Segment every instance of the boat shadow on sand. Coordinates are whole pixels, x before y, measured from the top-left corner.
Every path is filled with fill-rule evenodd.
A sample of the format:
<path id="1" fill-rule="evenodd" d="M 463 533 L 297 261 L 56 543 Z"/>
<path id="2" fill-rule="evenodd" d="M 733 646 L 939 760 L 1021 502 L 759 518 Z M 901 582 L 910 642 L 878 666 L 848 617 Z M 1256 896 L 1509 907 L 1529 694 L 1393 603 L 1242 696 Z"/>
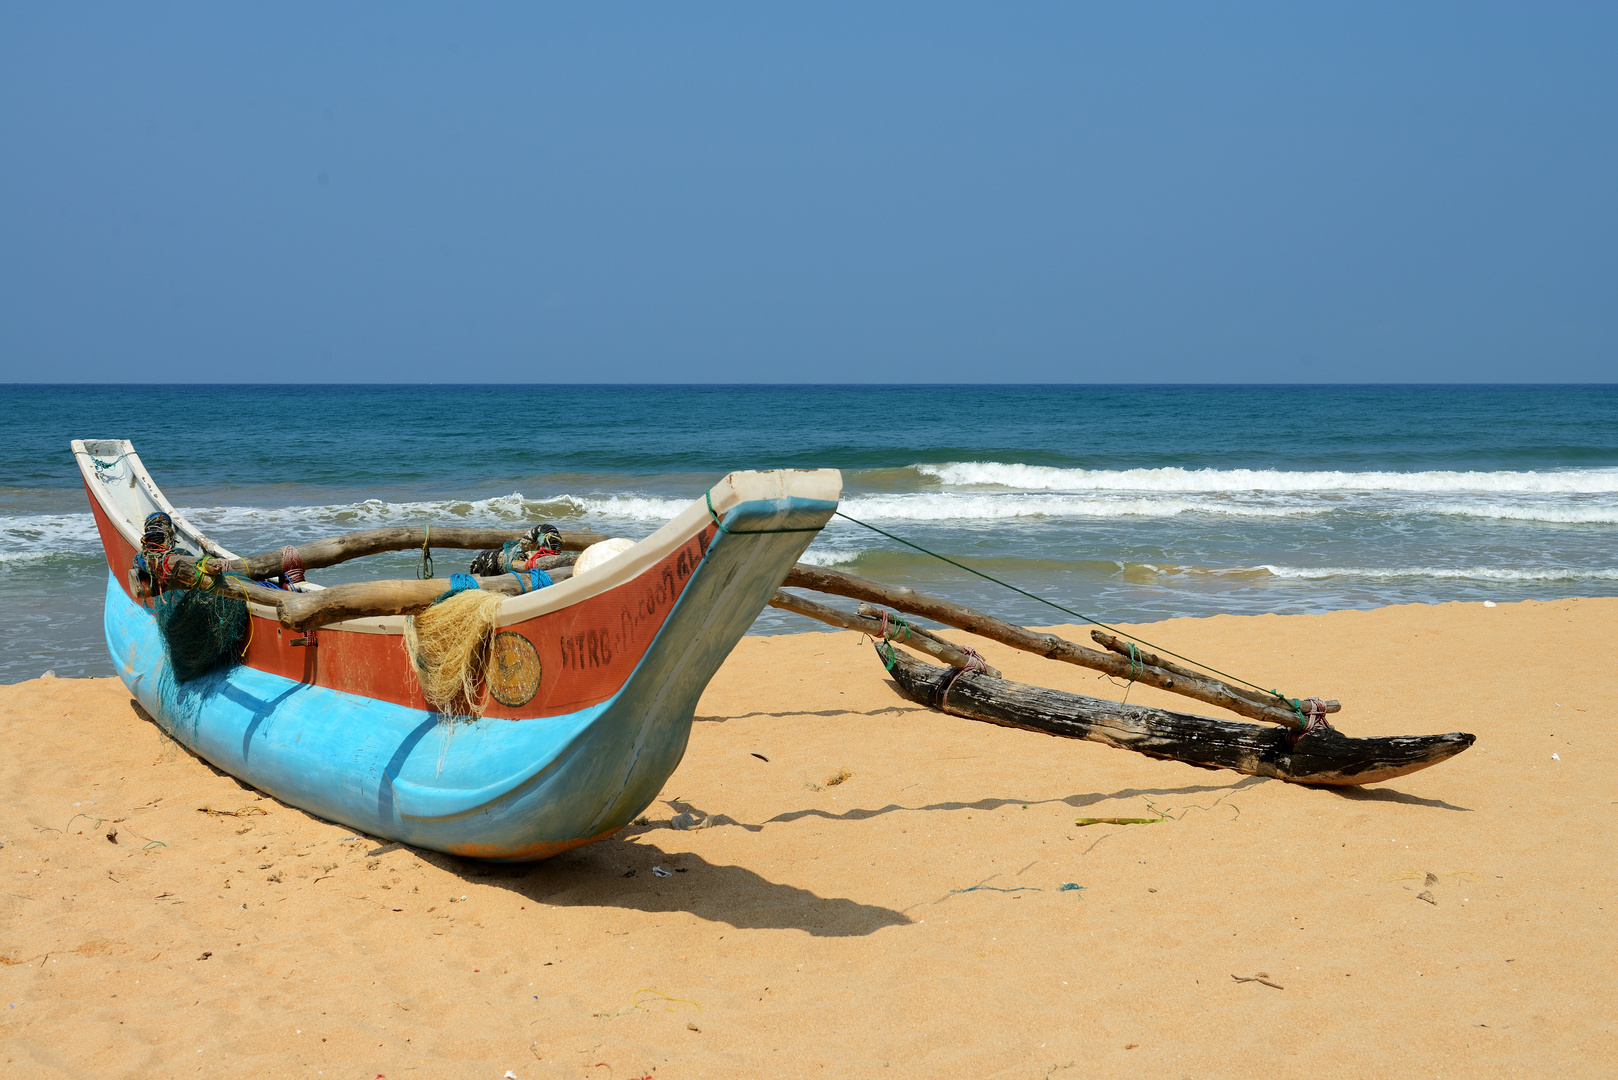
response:
<path id="1" fill-rule="evenodd" d="M 664 849 L 652 842 L 620 843 L 607 840 L 536 862 L 501 864 L 453 856 L 397 842 L 385 842 L 367 854 L 373 857 L 394 850 L 408 850 L 414 857 L 464 879 L 513 892 L 534 903 L 566 907 L 615 907 L 652 912 L 685 911 L 699 918 L 743 929 L 798 929 L 818 937 L 866 936 L 886 926 L 907 925 L 912 921 L 901 912 L 844 898 L 824 897 L 804 889 L 769 880 L 741 866 L 715 864 L 689 852 Z M 131 712 L 157 730 L 165 758 L 185 754 L 216 776 L 249 791 L 257 791 L 250 784 L 222 770 L 167 734 L 138 701 L 130 699 Z M 318 822 L 321 818 L 268 795 L 282 809 Z M 630 827 L 623 835 L 642 835 L 669 826 L 662 824 Z"/>
<path id="2" fill-rule="evenodd" d="M 797 929 L 817 937 L 863 937 L 885 927 L 910 924 L 913 920 L 896 910 L 839 897 L 823 897 L 811 891 L 770 880 L 744 867 L 713 863 L 688 851 L 666 850 L 645 841 L 627 844 L 608 841 L 571 851 L 540 862 L 519 864 L 490 864 L 412 848 L 415 857 L 483 885 L 513 892 L 533 903 L 561 907 L 622 908 L 650 913 L 685 912 L 704 920 L 743 929 Z"/>
<path id="3" fill-rule="evenodd" d="M 790 823 L 806 818 L 851 822 L 862 821 L 898 812 L 915 813 L 925 812 L 990 811 L 1016 806 L 1024 807 L 1060 804 L 1079 810 L 1103 802 L 1141 798 L 1184 797 L 1215 797 L 1212 804 L 1164 807 L 1177 818 L 1194 811 L 1211 812 L 1221 807 L 1233 809 L 1226 797 L 1248 789 L 1283 782 L 1265 777 L 1247 776 L 1228 784 L 1189 785 L 1169 788 L 1127 788 L 1108 793 L 1081 793 L 1055 798 L 987 797 L 971 801 L 953 800 L 910 806 L 892 803 L 876 808 L 851 808 L 840 813 L 812 807 L 779 814 L 759 824 L 743 823 L 720 815 L 710 820 L 717 825 L 734 825 L 751 832 L 761 832 L 769 825 Z M 1387 802 L 1460 812 L 1472 812 L 1470 807 L 1457 806 L 1442 800 L 1423 798 L 1386 788 L 1347 788 L 1321 785 L 1311 787 L 1326 796 L 1361 802 Z"/>

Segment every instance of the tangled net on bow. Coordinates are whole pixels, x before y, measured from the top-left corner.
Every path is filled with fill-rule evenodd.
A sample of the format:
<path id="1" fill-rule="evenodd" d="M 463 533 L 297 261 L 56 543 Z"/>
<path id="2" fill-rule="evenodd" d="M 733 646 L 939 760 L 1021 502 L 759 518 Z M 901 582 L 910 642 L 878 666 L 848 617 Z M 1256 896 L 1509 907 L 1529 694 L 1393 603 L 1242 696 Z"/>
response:
<path id="1" fill-rule="evenodd" d="M 248 631 L 248 612 L 246 602 L 196 588 L 163 588 L 171 574 L 171 559 L 182 552 L 177 543 L 175 528 L 169 514 L 157 512 L 147 516 L 136 566 L 162 590 L 150 604 L 175 681 L 185 683 L 237 658 L 237 649 Z"/>

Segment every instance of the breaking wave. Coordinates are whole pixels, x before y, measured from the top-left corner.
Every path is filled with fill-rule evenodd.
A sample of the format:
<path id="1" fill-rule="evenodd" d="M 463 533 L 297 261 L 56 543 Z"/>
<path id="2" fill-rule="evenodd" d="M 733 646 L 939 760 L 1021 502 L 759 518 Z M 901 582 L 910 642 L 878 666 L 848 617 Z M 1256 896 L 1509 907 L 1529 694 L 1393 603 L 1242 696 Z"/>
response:
<path id="1" fill-rule="evenodd" d="M 857 518 L 885 521 L 997 520 L 1019 518 L 1074 518 L 1173 517 L 1190 512 L 1236 517 L 1275 518 L 1315 515 L 1333 511 L 1332 506 L 1280 505 L 1218 499 L 1101 498 L 1069 494 L 993 494 L 927 493 L 857 496 L 844 500 L 844 509 Z"/>
<path id="2" fill-rule="evenodd" d="M 1416 579 L 1463 581 L 1467 580 L 1518 583 L 1574 581 L 1618 581 L 1618 569 L 1587 569 L 1568 567 L 1497 568 L 1493 567 L 1414 567 L 1392 568 L 1348 567 L 1297 567 L 1262 565 L 1256 568 L 1279 578 L 1322 580 L 1334 578 L 1353 578 L 1371 580 Z"/>
<path id="3" fill-rule="evenodd" d="M 1565 524 L 1618 524 L 1618 507 L 1606 506 L 1569 505 L 1565 503 L 1511 505 L 1495 504 L 1463 504 L 1451 505 L 1431 504 L 1418 508 L 1417 512 L 1484 519 Z"/>
<path id="4" fill-rule="evenodd" d="M 999 487 L 1025 491 L 1116 491 L 1182 493 L 1249 492 L 1331 492 L 1557 494 L 1618 494 L 1618 469 L 1590 469 L 1541 472 L 1503 471 L 1467 471 L 1369 472 L 1190 469 L 1175 467 L 1151 469 L 1097 470 L 989 462 L 912 465 L 913 472 L 951 487 Z"/>
<path id="5" fill-rule="evenodd" d="M 205 531 L 224 529 L 258 530 L 271 527 L 307 530 L 314 528 L 345 530 L 424 522 L 509 524 L 513 526 L 545 520 L 564 522 L 589 517 L 619 522 L 638 521 L 665 522 L 690 505 L 690 500 L 635 496 L 578 497 L 566 493 L 536 500 L 519 493 L 476 500 L 453 499 L 394 502 L 372 499 L 356 503 L 268 508 L 232 506 L 182 510 L 189 520 Z"/>
<path id="6" fill-rule="evenodd" d="M 863 553 L 856 550 L 820 550 L 810 549 L 800 556 L 800 562 L 810 565 L 828 567 L 851 564 L 860 560 Z"/>
<path id="7" fill-rule="evenodd" d="M 93 516 L 86 513 L 37 514 L 0 517 L 0 563 L 29 561 L 67 553 L 77 554 L 100 553 L 101 547 Z"/>

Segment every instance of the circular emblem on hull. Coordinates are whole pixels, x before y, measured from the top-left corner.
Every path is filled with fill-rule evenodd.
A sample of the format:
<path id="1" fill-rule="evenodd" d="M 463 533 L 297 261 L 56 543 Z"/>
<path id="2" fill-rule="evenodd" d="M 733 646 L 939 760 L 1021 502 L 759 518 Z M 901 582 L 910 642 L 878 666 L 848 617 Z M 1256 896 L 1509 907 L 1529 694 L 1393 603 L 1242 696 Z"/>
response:
<path id="1" fill-rule="evenodd" d="M 525 637 L 517 632 L 507 631 L 494 635 L 491 662 L 486 678 L 491 695 L 500 703 L 509 707 L 519 707 L 535 697 L 541 681 L 541 663 L 534 645 Z"/>

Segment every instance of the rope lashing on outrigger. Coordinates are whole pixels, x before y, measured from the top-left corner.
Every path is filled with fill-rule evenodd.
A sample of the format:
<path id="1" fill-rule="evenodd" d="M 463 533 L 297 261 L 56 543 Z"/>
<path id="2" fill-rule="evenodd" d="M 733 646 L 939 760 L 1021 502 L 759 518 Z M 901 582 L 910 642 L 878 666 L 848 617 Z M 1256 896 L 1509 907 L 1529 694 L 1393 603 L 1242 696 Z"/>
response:
<path id="1" fill-rule="evenodd" d="M 1286 737 L 1288 744 L 1295 746 L 1300 739 L 1314 731 L 1330 729 L 1324 701 L 1317 697 L 1310 697 L 1294 704 L 1294 708 L 1304 719 L 1304 726 L 1287 732 Z"/>
<path id="2" fill-rule="evenodd" d="M 883 660 L 885 669 L 891 673 L 896 662 L 896 653 L 892 643 L 908 641 L 913 637 L 913 628 L 905 618 L 896 612 L 890 612 L 884 608 L 880 614 L 880 632 L 881 641 L 878 647 L 878 654 Z M 966 656 L 965 666 L 957 670 L 990 671 L 989 666 L 982 656 L 969 646 L 951 644 Z M 885 652 L 881 646 L 886 646 Z"/>
<path id="3" fill-rule="evenodd" d="M 1025 590 L 979 570 L 837 510 L 835 515 L 896 542 L 1061 612 L 1168 655 L 1278 700 L 1298 717 L 1299 725 L 1296 732 L 1297 739 L 1314 730 L 1329 729 L 1330 725 L 1325 718 L 1324 703 L 1315 697 L 1305 700 L 1287 697 L 1276 689 L 1268 689 L 1189 657 L 1146 641 L 1092 617 Z M 1143 669 L 1134 654 L 1134 646 L 1130 643 L 1131 671 L 1137 675 Z"/>
<path id="4" fill-rule="evenodd" d="M 288 545 L 282 547 L 279 552 L 282 564 L 282 578 L 289 587 L 296 584 L 300 584 L 305 581 L 303 565 L 299 551 L 295 546 Z"/>

